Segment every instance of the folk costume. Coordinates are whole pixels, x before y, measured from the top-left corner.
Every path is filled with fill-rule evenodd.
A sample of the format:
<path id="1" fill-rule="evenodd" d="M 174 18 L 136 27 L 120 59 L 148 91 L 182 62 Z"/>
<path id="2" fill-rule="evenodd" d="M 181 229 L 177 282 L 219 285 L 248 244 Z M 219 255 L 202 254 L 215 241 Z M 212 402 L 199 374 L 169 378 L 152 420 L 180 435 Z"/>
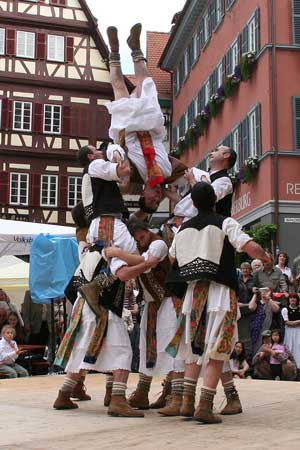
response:
<path id="1" fill-rule="evenodd" d="M 147 250 L 142 255 L 146 261 L 150 254 L 160 258 L 160 263 L 149 271 L 142 274 L 138 277 L 139 286 L 145 302 L 145 306 L 142 317 L 140 329 L 140 367 L 139 365 L 140 379 L 136 390 L 129 400 L 130 406 L 141 408 L 149 408 L 148 392 L 149 392 L 151 381 L 150 377 L 162 375 L 166 375 L 173 371 L 179 373 L 184 371 L 184 362 L 173 358 L 165 351 L 166 347 L 176 332 L 177 317 L 176 310 L 176 304 L 167 291 L 165 285 L 165 278 L 170 268 L 170 263 L 168 257 L 168 248 L 165 242 L 158 236 L 151 232 L 151 242 Z"/>
<path id="2" fill-rule="evenodd" d="M 300 325 L 296 326 L 290 326 L 286 324 L 285 327 L 285 333 L 284 342 L 287 346 L 294 357 L 299 371 L 300 367 Z M 300 307 L 293 308 L 290 306 L 282 309 L 281 313 L 283 318 L 284 322 L 291 321 L 291 322 L 300 321 Z"/>
<path id="3" fill-rule="evenodd" d="M 231 213 L 233 190 L 233 186 L 227 171 L 226 169 L 209 173 L 204 171 L 200 171 L 198 168 L 196 173 L 194 167 L 193 171 L 196 181 L 201 181 L 201 177 L 204 175 L 210 182 L 214 190 L 217 197 L 216 208 L 216 212 L 227 217 L 231 217 Z M 174 213 L 175 215 L 185 217 L 185 220 L 195 217 L 198 213 L 198 211 L 193 204 L 190 192 L 175 206 Z"/>

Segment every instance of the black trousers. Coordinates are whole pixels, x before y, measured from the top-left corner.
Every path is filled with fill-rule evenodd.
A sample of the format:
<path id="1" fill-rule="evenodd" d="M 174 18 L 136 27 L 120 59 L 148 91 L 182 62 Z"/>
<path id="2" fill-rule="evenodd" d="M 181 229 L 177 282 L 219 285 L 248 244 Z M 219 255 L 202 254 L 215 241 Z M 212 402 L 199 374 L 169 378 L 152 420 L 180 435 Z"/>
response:
<path id="1" fill-rule="evenodd" d="M 270 364 L 271 371 L 272 375 L 272 379 L 275 380 L 276 377 L 279 377 L 281 381 L 282 377 L 282 364 Z"/>

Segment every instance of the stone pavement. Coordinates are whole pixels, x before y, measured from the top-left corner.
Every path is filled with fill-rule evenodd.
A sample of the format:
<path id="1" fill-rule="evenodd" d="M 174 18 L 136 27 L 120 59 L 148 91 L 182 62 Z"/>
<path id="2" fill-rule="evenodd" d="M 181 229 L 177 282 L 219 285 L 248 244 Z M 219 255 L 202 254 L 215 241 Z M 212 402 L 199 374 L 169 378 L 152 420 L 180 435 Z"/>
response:
<path id="1" fill-rule="evenodd" d="M 129 449 L 142 450 L 260 450 L 268 448 L 274 450 L 300 450 L 300 383 L 292 382 L 241 380 L 237 382 L 244 409 L 244 414 L 224 417 L 223 425 L 204 425 L 178 418 L 160 417 L 156 411 L 147 411 L 144 419 L 133 419 L 115 418 L 107 416 L 103 403 L 105 384 L 105 376 L 96 374 L 87 376 L 88 391 L 92 396 L 92 401 L 79 403 L 79 409 L 70 411 L 56 411 L 51 407 L 63 380 L 62 376 L 33 377 L 25 379 L 0 380 L 0 450 L 124 450 Z M 161 388 L 159 379 L 154 379 L 150 397 L 154 399 Z M 217 410 L 221 408 L 223 400 L 222 391 L 220 387 L 215 404 Z M 137 375 L 130 375 L 129 391 L 133 390 L 137 379 Z"/>

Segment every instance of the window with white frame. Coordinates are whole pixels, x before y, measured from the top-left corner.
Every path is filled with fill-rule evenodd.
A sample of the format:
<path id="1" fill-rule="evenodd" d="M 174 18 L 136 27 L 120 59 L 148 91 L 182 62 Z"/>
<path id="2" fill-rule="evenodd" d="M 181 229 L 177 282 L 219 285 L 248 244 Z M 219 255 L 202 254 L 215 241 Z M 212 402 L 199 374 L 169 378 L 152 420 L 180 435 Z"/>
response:
<path id="1" fill-rule="evenodd" d="M 48 104 L 44 105 L 44 133 L 59 134 L 61 133 L 61 106 L 59 105 L 51 105 Z"/>
<path id="2" fill-rule="evenodd" d="M 210 83 L 208 79 L 205 83 L 204 88 L 204 101 L 205 105 L 209 102 L 210 98 Z"/>
<path id="3" fill-rule="evenodd" d="M 5 29 L 1 28 L 0 29 L 0 55 L 4 55 L 5 53 Z"/>
<path id="4" fill-rule="evenodd" d="M 184 132 L 185 134 L 188 129 L 188 112 L 186 111 L 184 115 Z"/>
<path id="5" fill-rule="evenodd" d="M 34 58 L 35 56 L 35 33 L 22 31 L 18 31 L 17 34 L 17 46 L 16 55 L 17 57 Z"/>
<path id="6" fill-rule="evenodd" d="M 198 56 L 198 36 L 196 32 L 193 37 L 193 45 L 192 43 L 193 47 L 192 47 L 193 49 L 193 59 L 192 63 L 193 65 L 196 60 L 197 60 Z"/>
<path id="7" fill-rule="evenodd" d="M 257 140 L 257 132 L 256 134 L 257 126 L 257 122 L 256 111 L 253 111 L 253 112 L 249 114 L 249 156 L 253 157 L 253 156 L 257 155 L 258 151 Z"/>
<path id="8" fill-rule="evenodd" d="M 206 43 L 208 41 L 209 37 L 209 14 L 207 11 L 204 16 L 204 43 Z"/>
<path id="9" fill-rule="evenodd" d="M 64 36 L 52 35 L 48 35 L 48 42 L 47 59 L 51 61 L 64 62 L 65 58 L 65 41 Z"/>
<path id="10" fill-rule="evenodd" d="M 216 0 L 216 24 L 217 26 L 220 22 L 223 16 L 223 12 L 222 5 L 223 0 Z"/>
<path id="11" fill-rule="evenodd" d="M 235 151 L 237 156 L 236 163 L 233 169 L 237 172 L 239 169 L 240 160 L 241 140 L 240 131 L 240 127 L 237 127 L 232 133 L 232 147 L 234 151 Z"/>
<path id="12" fill-rule="evenodd" d="M 27 206 L 28 204 L 29 180 L 29 174 L 14 173 L 10 173 L 10 204 L 15 205 L 22 205 Z"/>
<path id="13" fill-rule="evenodd" d="M 188 74 L 188 50 L 187 48 L 184 54 L 184 60 L 183 58 L 184 64 L 184 81 L 187 78 Z"/>
<path id="14" fill-rule="evenodd" d="M 71 175 L 68 179 L 68 207 L 72 208 L 76 206 L 81 199 L 81 197 L 82 177 L 72 176 Z"/>
<path id="15" fill-rule="evenodd" d="M 248 26 L 248 51 L 251 52 L 256 52 L 257 48 L 256 25 L 256 17 L 253 17 L 249 23 Z"/>
<path id="16" fill-rule="evenodd" d="M 217 69 L 217 88 L 219 88 L 223 83 L 223 63 L 222 61 L 218 64 Z"/>
<path id="17" fill-rule="evenodd" d="M 57 191 L 58 177 L 55 175 L 42 175 L 41 180 L 41 206 L 52 207 L 56 207 L 57 205 Z"/>
<path id="18" fill-rule="evenodd" d="M 23 102 L 15 101 L 14 104 L 14 111 L 13 118 L 14 116 L 13 124 L 13 128 L 14 130 L 25 131 L 31 131 L 32 115 L 32 103 L 30 102 Z"/>
<path id="19" fill-rule="evenodd" d="M 239 43 L 237 39 L 232 45 L 231 50 L 232 55 L 231 58 L 231 73 L 234 73 L 235 67 L 238 65 L 239 61 Z"/>

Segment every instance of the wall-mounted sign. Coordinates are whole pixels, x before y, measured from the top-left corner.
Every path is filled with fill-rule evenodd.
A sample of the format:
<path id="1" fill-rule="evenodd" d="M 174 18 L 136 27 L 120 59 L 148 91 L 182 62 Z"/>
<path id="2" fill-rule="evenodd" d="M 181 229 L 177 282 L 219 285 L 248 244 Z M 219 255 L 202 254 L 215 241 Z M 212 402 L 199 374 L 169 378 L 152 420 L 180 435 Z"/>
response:
<path id="1" fill-rule="evenodd" d="M 298 223 L 296 224 L 300 223 L 300 217 L 296 218 L 292 217 L 288 218 L 284 218 L 284 222 L 287 223 Z"/>
<path id="2" fill-rule="evenodd" d="M 288 182 L 287 184 L 286 182 L 286 190 L 287 194 L 294 195 L 300 195 L 300 183 L 292 183 Z"/>

